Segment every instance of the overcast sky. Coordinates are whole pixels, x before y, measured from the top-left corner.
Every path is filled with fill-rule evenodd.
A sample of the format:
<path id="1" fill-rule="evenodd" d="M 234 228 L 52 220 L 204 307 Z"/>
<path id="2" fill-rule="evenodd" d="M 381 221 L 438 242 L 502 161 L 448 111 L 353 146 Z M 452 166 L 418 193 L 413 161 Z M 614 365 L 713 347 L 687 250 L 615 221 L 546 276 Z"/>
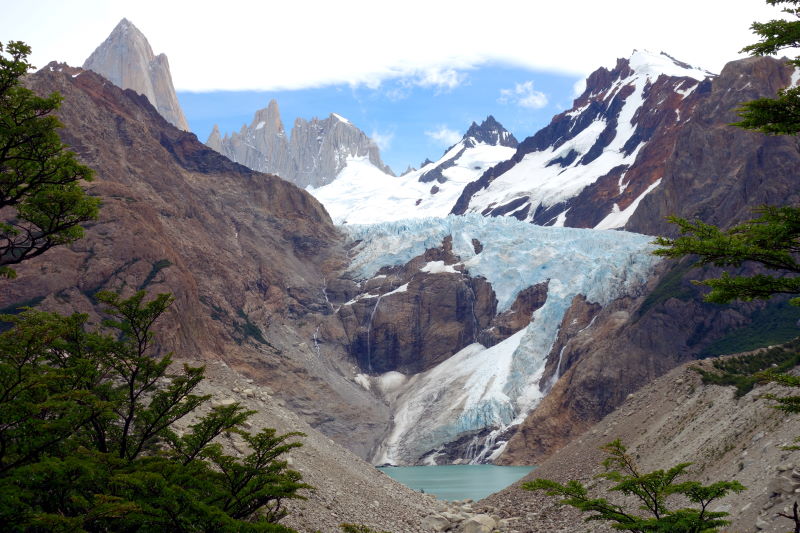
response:
<path id="1" fill-rule="evenodd" d="M 384 80 L 406 77 L 431 86 L 451 86 L 459 81 L 453 72 L 492 61 L 518 67 L 584 75 L 603 65 L 611 65 L 616 57 L 628 57 L 634 48 L 663 51 L 694 65 L 716 72 L 745 45 L 754 41 L 748 27 L 755 20 L 772 19 L 779 11 L 760 0 L 672 0 L 668 2 L 637 0 L 508 1 L 436 0 L 312 0 L 255 1 L 97 0 L 0 0 L 0 40 L 22 40 L 33 46 L 33 63 L 39 67 L 56 58 L 78 67 L 123 16 L 128 18 L 147 36 L 155 52 L 168 54 L 176 89 L 196 91 L 297 89 L 344 83 L 374 87 Z"/>

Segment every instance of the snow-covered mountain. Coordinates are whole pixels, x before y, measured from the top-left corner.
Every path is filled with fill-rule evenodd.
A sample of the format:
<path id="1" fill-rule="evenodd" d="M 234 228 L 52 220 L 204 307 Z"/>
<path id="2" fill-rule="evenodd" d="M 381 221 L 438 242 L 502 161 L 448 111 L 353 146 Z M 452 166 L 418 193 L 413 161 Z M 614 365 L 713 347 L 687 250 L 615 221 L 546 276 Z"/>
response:
<path id="1" fill-rule="evenodd" d="M 549 125 L 521 143 L 512 159 L 488 171 L 478 180 L 467 186 L 453 208 L 453 214 L 474 212 L 489 216 L 506 215 L 541 225 L 584 227 L 606 229 L 623 227 L 643 198 L 658 186 L 663 173 L 663 164 L 676 139 L 676 135 L 698 101 L 697 94 L 708 90 L 710 73 L 687 65 L 663 53 L 658 55 L 636 50 L 629 59 L 619 59 L 612 71 L 601 67 L 587 78 L 585 92 L 575 100 L 573 108 L 556 116 Z"/>
<path id="2" fill-rule="evenodd" d="M 298 117 L 295 121 L 290 136 L 286 135 L 277 102 L 272 99 L 266 108 L 257 111 L 250 125 L 243 125 L 239 132 L 222 135 L 216 125 L 205 144 L 232 160 L 257 171 L 275 174 L 301 187 L 318 187 L 330 183 L 352 162 L 359 168 L 365 162 L 378 173 L 392 176 L 392 170 L 382 162 L 377 145 L 362 131 L 345 118 L 335 113 L 324 119 L 313 118 L 309 121 Z"/>
<path id="3" fill-rule="evenodd" d="M 308 190 L 323 203 L 335 222 L 342 224 L 358 224 L 393 221 L 411 218 L 442 217 L 448 214 L 466 185 L 479 178 L 487 170 L 500 162 L 508 160 L 514 153 L 518 144 L 513 135 L 491 116 L 478 125 L 474 122 L 460 141 L 448 149 L 438 161 L 425 163 L 420 169 L 408 172 L 399 177 L 389 176 L 382 172 L 364 157 L 350 159 L 349 163 L 329 185 Z"/>

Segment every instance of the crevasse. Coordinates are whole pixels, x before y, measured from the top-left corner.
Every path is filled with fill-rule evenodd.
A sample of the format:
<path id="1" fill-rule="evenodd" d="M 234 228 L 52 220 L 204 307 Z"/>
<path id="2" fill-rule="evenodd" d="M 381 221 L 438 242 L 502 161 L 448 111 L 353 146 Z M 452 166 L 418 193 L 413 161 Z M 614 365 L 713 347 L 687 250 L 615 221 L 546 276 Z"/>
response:
<path id="1" fill-rule="evenodd" d="M 459 256 L 471 275 L 485 277 L 492 285 L 498 300 L 498 313 L 507 310 L 522 289 L 549 280 L 547 301 L 534 313 L 531 325 L 489 349 L 477 343 L 466 347 L 437 366 L 408 380 L 393 405 L 394 425 L 373 459 L 376 463 L 408 464 L 416 462 L 420 456 L 466 433 L 488 428 L 501 428 L 521 421 L 542 398 L 539 381 L 563 316 L 575 296 L 582 293 L 590 301 L 605 305 L 616 298 L 640 290 L 658 259 L 652 255 L 651 237 L 625 232 L 536 226 L 506 217 L 488 218 L 475 214 L 341 227 L 356 244 L 351 263 L 351 276 L 368 279 L 382 266 L 403 264 L 428 249 L 439 246 L 447 235 L 452 236 L 454 253 Z M 480 253 L 474 252 L 473 238 L 484 246 Z"/>

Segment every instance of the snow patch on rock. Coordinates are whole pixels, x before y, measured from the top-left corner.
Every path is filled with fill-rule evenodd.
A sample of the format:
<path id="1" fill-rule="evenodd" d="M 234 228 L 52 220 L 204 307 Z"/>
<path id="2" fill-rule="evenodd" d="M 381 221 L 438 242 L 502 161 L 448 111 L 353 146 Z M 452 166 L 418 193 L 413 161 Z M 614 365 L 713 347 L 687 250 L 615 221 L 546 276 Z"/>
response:
<path id="1" fill-rule="evenodd" d="M 639 292 L 658 259 L 652 255 L 651 237 L 626 232 L 537 226 L 506 217 L 489 218 L 472 214 L 367 225 L 342 226 L 354 245 L 350 275 L 357 279 L 368 279 L 382 266 L 404 264 L 427 249 L 439 246 L 445 237 L 452 236 L 453 252 L 472 276 L 483 276 L 491 283 L 498 299 L 498 313 L 509 309 L 519 291 L 536 284 L 549 281 L 547 301 L 534 314 L 530 325 L 497 345 L 487 348 L 477 343 L 467 346 L 432 369 L 412 377 L 392 391 L 396 397 L 393 429 L 373 458 L 374 463 L 406 464 L 415 462 L 424 454 L 468 432 L 489 428 L 503 428 L 521 421 L 542 398 L 539 382 L 563 316 L 576 295 L 583 294 L 591 301 L 605 305 L 617 297 Z M 430 262 L 425 266 L 431 271 L 446 267 L 442 262 Z M 483 243 L 483 250 L 476 254 L 472 242 L 473 238 Z"/>

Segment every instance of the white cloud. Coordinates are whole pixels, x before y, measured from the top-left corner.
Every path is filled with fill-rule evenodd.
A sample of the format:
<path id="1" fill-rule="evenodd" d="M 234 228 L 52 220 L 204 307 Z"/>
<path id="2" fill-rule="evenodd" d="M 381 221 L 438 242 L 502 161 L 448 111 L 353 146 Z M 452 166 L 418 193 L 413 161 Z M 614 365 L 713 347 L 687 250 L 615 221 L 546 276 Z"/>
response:
<path id="1" fill-rule="evenodd" d="M 409 98 L 412 94 L 415 87 L 427 89 L 434 89 L 436 94 L 448 93 L 466 81 L 467 77 L 466 73 L 458 71 L 454 68 L 447 68 L 431 67 L 431 68 L 400 74 L 395 82 L 396 86 L 386 90 L 384 94 L 390 101 L 399 101 Z M 375 88 L 368 86 L 367 84 L 367 88 Z"/>
<path id="2" fill-rule="evenodd" d="M 391 146 L 392 141 L 394 137 L 394 133 L 391 132 L 387 133 L 381 133 L 376 130 L 373 130 L 369 138 L 376 144 L 378 148 L 382 151 L 388 150 Z"/>
<path id="3" fill-rule="evenodd" d="M 531 109 L 540 109 L 546 106 L 548 102 L 547 96 L 543 93 L 534 89 L 533 85 L 534 81 L 527 81 L 522 83 L 516 83 L 514 89 L 501 89 L 500 94 L 502 95 L 498 98 L 498 102 L 502 104 L 512 104 Z"/>
<path id="4" fill-rule="evenodd" d="M 433 131 L 425 131 L 425 135 L 445 146 L 450 146 L 460 141 L 463 135 L 457 131 L 450 129 L 444 125 Z"/>
<path id="5" fill-rule="evenodd" d="M 407 98 L 411 95 L 411 89 L 405 86 L 401 86 L 386 90 L 385 95 L 389 101 L 395 102 L 403 100 Z"/>
<path id="6" fill-rule="evenodd" d="M 577 98 L 579 96 L 585 91 L 586 87 L 586 78 L 582 78 L 577 80 L 573 86 L 573 97 Z"/>
<path id="7" fill-rule="evenodd" d="M 736 52 L 755 39 L 749 28 L 752 23 L 782 16 L 779 9 L 754 0 L 674 0 L 654 17 L 651 3 L 634 0 L 608 0 L 604 2 L 580 2 L 578 12 L 573 2 L 523 3 L 513 0 L 495 0 L 490 3 L 477 0 L 407 0 L 389 11 L 378 9 L 370 0 L 307 0 L 303 2 L 254 2 L 246 0 L 228 0 L 223 7 L 210 0 L 141 0 L 134 2 L 91 0 L 16 2 L 0 0 L 4 8 L 0 23 L 0 33 L 6 39 L 23 40 L 33 47 L 32 63 L 41 67 L 53 59 L 79 66 L 123 16 L 129 18 L 148 38 L 154 52 L 167 54 L 177 90 L 297 89 L 347 83 L 377 87 L 384 81 L 410 77 L 439 90 L 449 90 L 462 81 L 457 72 L 491 62 L 532 69 L 584 75 L 601 66 L 613 66 L 617 57 L 628 57 L 634 48 L 665 52 L 687 63 L 718 72 L 727 61 L 743 56 Z M 498 38 L 476 39 L 480 28 L 497 28 Z M 564 38 L 565 31 L 575 38 Z M 175 31 L 177 20 L 182 30 Z"/>
<path id="8" fill-rule="evenodd" d="M 447 68 L 443 69 L 438 67 L 434 67 L 417 74 L 414 84 L 425 88 L 435 88 L 440 91 L 444 92 L 452 90 L 463 83 L 466 78 L 466 74 L 459 72 L 452 68 Z"/>

